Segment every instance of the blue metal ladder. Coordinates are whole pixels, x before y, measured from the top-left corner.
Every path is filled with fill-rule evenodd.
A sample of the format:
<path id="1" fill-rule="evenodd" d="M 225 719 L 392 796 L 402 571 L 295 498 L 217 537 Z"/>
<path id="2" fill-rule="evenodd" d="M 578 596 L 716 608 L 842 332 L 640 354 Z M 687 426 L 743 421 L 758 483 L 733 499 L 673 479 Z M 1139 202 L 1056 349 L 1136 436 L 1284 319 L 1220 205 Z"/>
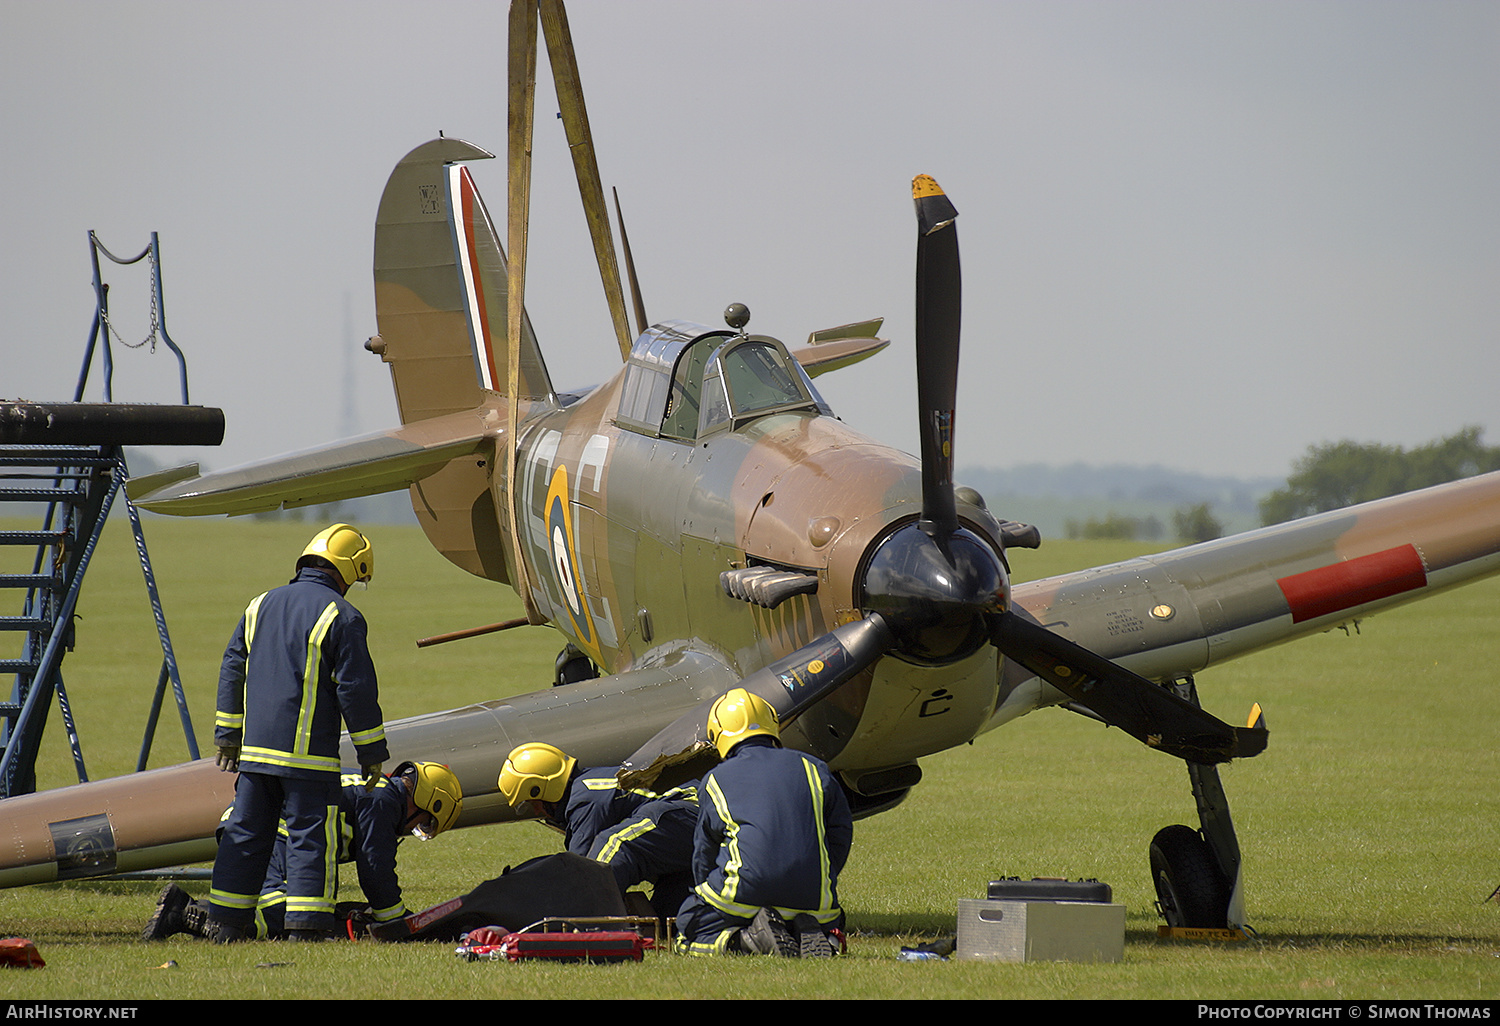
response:
<path id="1" fill-rule="evenodd" d="M 52 701 L 55 694 L 80 782 L 89 779 L 61 670 L 63 656 L 74 644 L 73 619 L 85 575 L 114 502 L 129 477 L 124 444 L 218 444 L 223 432 L 222 412 L 189 406 L 184 356 L 166 335 L 159 274 L 159 244 L 155 232 L 147 249 L 129 260 L 113 256 L 90 231 L 97 305 L 92 331 L 72 404 L 0 403 L 0 516 L 11 503 L 47 504 L 39 530 L 0 530 L 0 548 L 34 548 L 30 572 L 0 573 L 0 589 L 22 592 L 20 616 L 0 616 L 0 634 L 22 634 L 20 655 L 0 658 L 0 673 L 15 675 L 10 700 L 0 704 L 0 799 L 36 790 L 35 763 Z M 102 281 L 98 257 L 100 252 L 121 265 L 151 258 L 153 297 L 153 337 L 158 331 L 179 360 L 183 406 L 146 408 L 112 404 L 107 287 Z M 124 497 L 164 657 L 136 768 L 146 767 L 168 681 L 172 686 L 190 757 L 200 756 L 137 509 Z M 97 343 L 103 338 L 105 404 L 79 404 Z M 101 442 L 84 440 L 93 433 Z"/>

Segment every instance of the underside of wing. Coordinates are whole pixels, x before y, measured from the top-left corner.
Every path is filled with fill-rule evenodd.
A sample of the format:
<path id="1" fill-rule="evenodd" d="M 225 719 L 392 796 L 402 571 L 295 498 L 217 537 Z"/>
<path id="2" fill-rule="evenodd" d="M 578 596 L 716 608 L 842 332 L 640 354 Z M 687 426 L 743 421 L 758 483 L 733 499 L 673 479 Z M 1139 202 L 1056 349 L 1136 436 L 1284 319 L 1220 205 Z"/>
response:
<path id="1" fill-rule="evenodd" d="M 504 431 L 503 421 L 492 408 L 484 407 L 420 421 L 395 429 L 353 438 L 200 476 L 194 468 L 179 468 L 130 481 L 126 491 L 137 506 L 158 513 L 187 516 L 224 514 L 238 515 L 342 500 L 402 489 L 437 472 L 454 459 L 494 449 L 494 439 Z"/>

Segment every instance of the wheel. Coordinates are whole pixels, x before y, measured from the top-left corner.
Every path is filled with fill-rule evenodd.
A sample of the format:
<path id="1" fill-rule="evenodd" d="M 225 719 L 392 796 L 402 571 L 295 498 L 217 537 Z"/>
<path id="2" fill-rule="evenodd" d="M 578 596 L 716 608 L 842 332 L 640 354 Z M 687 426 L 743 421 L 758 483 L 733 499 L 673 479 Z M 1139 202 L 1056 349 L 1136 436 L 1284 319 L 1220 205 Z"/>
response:
<path id="1" fill-rule="evenodd" d="M 570 642 L 559 654 L 555 662 L 555 671 L 554 686 L 560 686 L 584 680 L 593 679 L 599 676 L 597 669 L 582 651 Z"/>
<path id="2" fill-rule="evenodd" d="M 1223 877 L 1210 847 L 1197 831 L 1182 824 L 1164 827 L 1155 835 L 1150 846 L 1150 865 L 1158 900 L 1158 906 L 1168 925 L 1176 927 L 1226 928 L 1230 887 Z"/>

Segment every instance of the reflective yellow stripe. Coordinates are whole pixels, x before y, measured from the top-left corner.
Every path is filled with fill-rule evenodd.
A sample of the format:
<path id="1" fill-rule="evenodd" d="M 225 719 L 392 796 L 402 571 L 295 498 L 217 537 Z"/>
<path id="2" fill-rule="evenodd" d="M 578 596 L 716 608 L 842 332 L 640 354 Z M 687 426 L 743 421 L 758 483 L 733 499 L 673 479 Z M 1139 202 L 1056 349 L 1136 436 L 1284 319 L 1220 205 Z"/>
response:
<path id="1" fill-rule="evenodd" d="M 740 870 L 743 863 L 738 844 L 739 825 L 731 816 L 724 796 L 716 779 L 710 777 L 706 785 L 712 801 L 724 825 L 725 833 L 724 847 L 728 849 L 729 855 L 723 868 L 724 882 L 722 889 L 716 892 L 706 881 L 695 888 L 695 892 L 709 904 L 729 914 L 744 918 L 752 918 L 760 906 L 750 906 L 739 903 L 736 898 L 740 880 Z"/>
<path id="2" fill-rule="evenodd" d="M 338 616 L 338 604 L 331 601 L 319 617 L 307 638 L 306 660 L 304 667 L 303 694 L 292 751 L 298 755 L 305 755 L 310 751 L 313 713 L 316 706 L 322 645 L 331 626 Z"/>
<path id="3" fill-rule="evenodd" d="M 729 940 L 736 931 L 731 929 L 722 931 L 710 942 L 688 942 L 679 937 L 675 943 L 675 949 L 678 954 L 697 956 L 719 955 L 726 953 Z"/>
<path id="4" fill-rule="evenodd" d="M 257 906 L 259 894 L 243 894 L 214 889 L 210 889 L 210 901 L 214 904 L 228 908 L 250 910 Z"/>
<path id="5" fill-rule="evenodd" d="M 403 902 L 398 902 L 397 904 L 386 909 L 372 910 L 373 917 L 378 922 L 387 922 L 402 917 L 407 913 Z"/>
<path id="6" fill-rule="evenodd" d="M 655 829 L 655 823 L 648 818 L 644 818 L 635 822 L 625 824 L 607 836 L 607 841 L 596 857 L 596 861 L 608 864 L 617 855 L 625 842 L 635 839 Z"/>
<path id="7" fill-rule="evenodd" d="M 825 796 L 818 773 L 811 761 L 804 758 L 803 762 L 813 805 L 813 820 L 818 840 L 820 875 L 820 885 L 819 900 L 821 909 L 828 909 L 832 907 L 833 902 L 829 863 L 825 834 L 823 829 Z"/>
<path id="8" fill-rule="evenodd" d="M 327 805 L 324 827 L 324 837 L 325 847 L 323 896 L 331 913 L 336 901 L 338 889 L 338 861 L 340 818 L 338 804 Z"/>
<path id="9" fill-rule="evenodd" d="M 245 622 L 245 644 L 247 655 L 252 646 L 254 636 L 256 629 L 259 606 L 268 593 L 263 593 L 250 601 L 244 613 Z"/>
<path id="10" fill-rule="evenodd" d="M 385 733 L 382 724 L 369 730 L 357 732 L 351 732 L 350 737 L 353 744 L 360 746 L 371 744 L 385 739 Z"/>
<path id="11" fill-rule="evenodd" d="M 291 753 L 268 748 L 244 747 L 241 751 L 240 760 L 268 765 L 324 771 L 341 769 L 338 756 L 315 756 L 302 753 Z"/>
<path id="12" fill-rule="evenodd" d="M 216 728 L 244 731 L 244 681 L 240 681 L 240 701 L 241 711 L 235 712 L 216 710 L 215 723 Z M 249 654 L 256 626 L 259 607 L 266 593 L 254 597 L 247 606 L 244 615 L 245 624 L 244 641 L 246 652 L 246 662 L 245 671 L 247 675 Z"/>

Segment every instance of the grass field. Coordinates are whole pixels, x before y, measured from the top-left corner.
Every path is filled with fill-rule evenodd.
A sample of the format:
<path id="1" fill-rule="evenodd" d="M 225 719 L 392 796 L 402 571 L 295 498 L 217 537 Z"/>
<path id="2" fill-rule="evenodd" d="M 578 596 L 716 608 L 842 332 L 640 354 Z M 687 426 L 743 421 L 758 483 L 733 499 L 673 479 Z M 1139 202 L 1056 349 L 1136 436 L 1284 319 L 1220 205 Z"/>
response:
<path id="1" fill-rule="evenodd" d="M 1178 761 L 1147 751 L 1124 734 L 1062 711 L 1046 710 L 923 763 L 925 780 L 902 807 L 856 825 L 855 849 L 840 885 L 853 935 L 849 957 L 819 964 L 762 959 L 699 960 L 654 953 L 641 965 L 585 967 L 458 962 L 448 945 L 251 944 L 221 948 L 183 939 L 147 945 L 137 939 L 160 882 L 76 882 L 0 891 L 0 936 L 30 937 L 48 963 L 44 970 L 0 972 L 3 998 L 196 999 L 249 998 L 840 998 L 1493 999 L 1500 991 L 1500 906 L 1484 900 L 1500 881 L 1500 769 L 1494 704 L 1500 580 L 1489 580 L 1368 620 L 1356 635 L 1333 631 L 1210 670 L 1198 679 L 1204 705 L 1233 721 L 1260 700 L 1272 733 L 1268 752 L 1222 773 L 1245 855 L 1247 911 L 1258 938 L 1232 946 L 1158 941 L 1146 852 L 1152 834 L 1167 823 L 1196 823 L 1186 774 Z M 374 529 L 378 561 L 374 586 L 351 596 L 368 616 L 387 720 L 546 686 L 560 640 L 550 629 L 530 628 L 419 650 L 415 638 L 518 615 L 511 592 L 467 576 L 435 555 L 415 528 Z M 282 581 L 314 524 L 150 519 L 146 530 L 200 745 L 211 751 L 213 688 L 222 648 L 247 598 Z M 161 657 L 126 521 L 109 527 L 81 601 L 77 647 L 63 667 L 91 778 L 133 770 Z M 898 962 L 901 944 L 953 933 L 957 899 L 982 896 L 988 880 L 1002 876 L 1092 877 L 1109 883 L 1127 910 L 1126 954 L 1121 964 Z M 525 825 L 474 828 L 403 848 L 402 873 L 409 906 L 421 908 L 461 893 L 508 865 L 557 848 L 556 834 Z M 1013 556 L 1021 580 L 1128 557 L 1140 546 L 1064 541 Z M 43 789 L 76 781 L 55 710 L 39 775 Z M 150 766 L 183 760 L 183 735 L 171 708 L 164 712 Z"/>

